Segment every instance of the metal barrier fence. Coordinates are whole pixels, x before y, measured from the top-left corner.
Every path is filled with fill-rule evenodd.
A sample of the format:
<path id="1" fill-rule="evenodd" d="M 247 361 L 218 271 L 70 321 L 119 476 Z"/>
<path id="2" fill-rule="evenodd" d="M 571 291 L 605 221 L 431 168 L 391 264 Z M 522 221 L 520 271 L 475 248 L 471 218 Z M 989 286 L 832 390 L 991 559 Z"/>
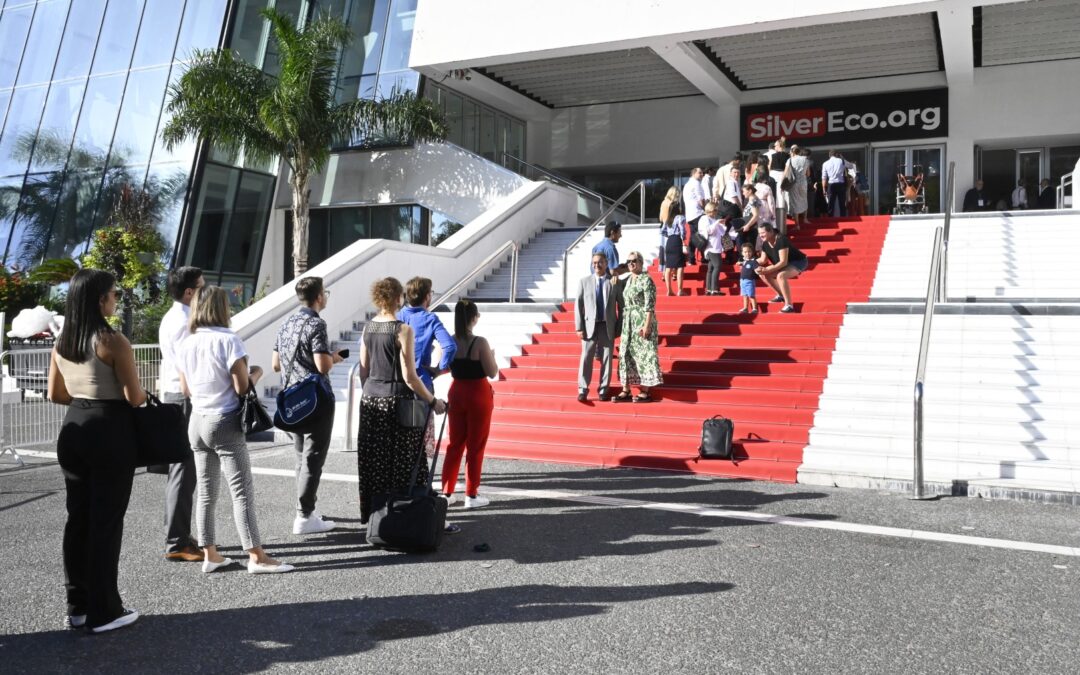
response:
<path id="1" fill-rule="evenodd" d="M 24 463 L 18 452 L 43 446 L 54 447 L 67 407 L 49 402 L 47 395 L 47 382 L 52 350 L 47 348 L 10 349 L 0 354 L 0 456 L 9 453 L 20 466 Z M 158 344 L 133 345 L 137 369 L 141 384 L 148 391 L 157 391 L 161 357 Z"/>

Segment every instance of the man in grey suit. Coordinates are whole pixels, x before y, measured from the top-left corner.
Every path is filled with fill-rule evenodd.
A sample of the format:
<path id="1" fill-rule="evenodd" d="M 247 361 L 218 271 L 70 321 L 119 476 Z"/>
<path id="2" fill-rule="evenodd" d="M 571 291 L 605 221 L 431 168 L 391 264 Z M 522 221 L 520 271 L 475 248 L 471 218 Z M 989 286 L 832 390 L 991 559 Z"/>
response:
<path id="1" fill-rule="evenodd" d="M 579 388 L 578 401 L 585 402 L 588 397 L 588 390 L 591 383 L 593 363 L 600 349 L 601 369 L 599 387 L 599 397 L 602 402 L 610 400 L 608 389 L 611 375 L 614 338 L 620 334 L 622 306 L 621 284 L 618 279 L 609 276 L 607 258 L 603 253 L 595 253 L 592 257 L 593 273 L 581 280 L 575 305 L 575 330 L 582 343 L 582 350 L 579 366 Z"/>

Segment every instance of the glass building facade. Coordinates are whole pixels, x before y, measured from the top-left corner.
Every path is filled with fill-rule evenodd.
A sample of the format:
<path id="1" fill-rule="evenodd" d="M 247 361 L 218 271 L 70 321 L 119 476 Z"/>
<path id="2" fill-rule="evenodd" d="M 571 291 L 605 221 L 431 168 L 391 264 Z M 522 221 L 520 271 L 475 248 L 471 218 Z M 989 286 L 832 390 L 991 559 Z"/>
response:
<path id="1" fill-rule="evenodd" d="M 167 152 L 159 141 L 167 85 L 178 77 L 193 49 L 217 47 L 221 42 L 228 0 L 6 0 L 0 13 L 0 255 L 6 266 L 29 266 L 49 257 L 77 256 L 86 250 L 90 233 L 107 219 L 115 196 L 124 186 L 145 187 L 158 201 L 163 214 L 158 227 L 168 242 L 176 242 L 196 151 L 194 142 Z"/>

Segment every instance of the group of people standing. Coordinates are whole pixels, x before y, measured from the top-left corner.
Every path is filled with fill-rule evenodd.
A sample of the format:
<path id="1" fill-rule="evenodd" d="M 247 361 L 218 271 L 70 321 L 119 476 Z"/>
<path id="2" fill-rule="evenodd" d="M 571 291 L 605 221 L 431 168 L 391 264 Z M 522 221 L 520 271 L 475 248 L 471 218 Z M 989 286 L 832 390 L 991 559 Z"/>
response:
<path id="1" fill-rule="evenodd" d="M 56 445 L 68 495 L 63 551 L 68 606 L 65 625 L 99 634 L 132 624 L 140 614 L 122 603 L 117 584 L 123 525 L 135 473 L 137 443 L 133 410 L 149 398 L 140 382 L 130 341 L 110 327 L 121 293 L 110 273 L 86 268 L 75 275 L 69 284 L 64 327 L 53 350 L 48 379 L 48 399 L 68 407 Z M 240 413 L 242 398 L 251 395 L 264 371 L 250 363 L 243 341 L 231 329 L 229 296 L 223 288 L 205 285 L 201 269 L 181 266 L 168 274 L 167 289 L 174 302 L 160 324 L 161 372 L 159 387 L 163 402 L 180 406 L 188 420 L 187 437 L 193 451 L 188 460 L 167 467 L 165 560 L 200 563 L 203 573 L 213 573 L 234 563 L 218 551 L 214 512 L 223 475 L 230 495 L 235 525 L 251 575 L 291 572 L 295 567 L 271 558 L 263 548 L 256 519 L 254 482 Z M 416 277 L 408 285 L 408 307 L 403 308 L 406 290 L 392 277 L 375 283 L 371 293 L 380 314 L 366 326 L 360 349 L 360 368 L 363 384 L 358 453 L 361 521 L 367 523 L 373 495 L 403 486 L 433 424 L 430 414 L 426 428 L 404 428 L 394 413 L 395 401 L 406 398 L 427 400 L 435 414 L 449 413 L 450 437 L 443 472 L 443 495 L 452 502 L 463 454 L 467 465 L 465 508 L 476 508 L 489 502 L 477 493 L 493 403 L 489 379 L 499 372 L 488 342 L 472 333 L 480 316 L 476 305 L 464 299 L 455 307 L 455 333 L 451 338 L 430 310 L 431 280 Z M 325 321 L 318 315 L 327 305 L 330 293 L 319 277 L 303 277 L 294 285 L 300 307 L 280 326 L 270 362 L 285 387 L 313 375 L 324 379 L 328 389 L 330 369 L 346 359 L 344 350 L 332 352 Z M 333 406 L 308 433 L 292 434 L 296 458 L 296 499 L 292 533 L 303 535 L 330 531 L 337 525 L 320 514 L 316 496 L 332 435 Z M 434 398 L 431 378 L 447 371 L 454 375 L 448 404 Z M 439 366 L 430 366 L 431 341 L 438 338 L 444 351 Z M 193 505 L 196 537 L 192 536 Z"/>

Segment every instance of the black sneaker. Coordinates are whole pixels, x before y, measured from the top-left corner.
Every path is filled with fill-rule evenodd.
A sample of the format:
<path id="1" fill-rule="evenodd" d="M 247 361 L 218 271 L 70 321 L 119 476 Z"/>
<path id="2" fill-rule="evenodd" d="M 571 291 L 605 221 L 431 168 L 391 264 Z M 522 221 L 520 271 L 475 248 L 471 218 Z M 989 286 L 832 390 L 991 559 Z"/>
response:
<path id="1" fill-rule="evenodd" d="M 794 313 L 797 311 L 793 305 L 786 305 L 779 311 L 782 313 Z"/>
<path id="2" fill-rule="evenodd" d="M 784 301 L 784 299 L 782 295 L 776 295 L 778 296 L 773 297 L 770 302 L 780 302 Z"/>
<path id="3" fill-rule="evenodd" d="M 91 631 L 96 634 L 102 633 L 125 627 L 133 623 L 139 618 L 139 614 L 136 610 L 130 609 L 125 609 L 121 615 L 109 623 L 99 626 L 91 628 Z"/>
<path id="4" fill-rule="evenodd" d="M 580 402 L 586 402 L 588 398 L 588 396 L 587 391 L 580 391 L 576 399 Z"/>

